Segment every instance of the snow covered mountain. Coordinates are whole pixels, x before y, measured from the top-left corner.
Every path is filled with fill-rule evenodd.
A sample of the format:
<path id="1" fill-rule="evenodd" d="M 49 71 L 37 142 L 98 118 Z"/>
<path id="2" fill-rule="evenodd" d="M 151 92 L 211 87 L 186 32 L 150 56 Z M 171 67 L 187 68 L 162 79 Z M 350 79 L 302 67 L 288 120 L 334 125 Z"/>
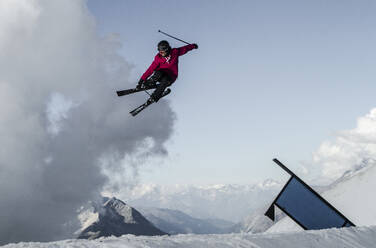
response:
<path id="1" fill-rule="evenodd" d="M 324 230 L 273 234 L 232 234 L 210 235 L 195 235 L 191 234 L 187 235 L 155 236 L 151 237 L 143 236 L 125 235 L 121 237 L 114 237 L 102 238 L 90 241 L 84 240 L 68 240 L 46 243 L 27 243 L 23 242 L 16 244 L 9 244 L 3 247 L 6 248 L 47 248 L 51 247 L 58 248 L 89 247 L 94 248 L 151 248 L 171 248 L 175 247 L 194 248 L 200 247 L 211 248 L 255 247 L 266 248 L 300 248 L 304 247 L 319 248 L 368 248 L 375 247 L 376 241 L 376 226 L 371 227 L 357 227 L 338 229 L 328 229 Z"/>
<path id="2" fill-rule="evenodd" d="M 163 235 L 167 234 L 157 228 L 140 214 L 138 211 L 119 200 L 115 198 L 105 198 L 103 205 L 96 207 L 95 212 L 86 212 L 86 220 L 84 223 L 88 226 L 84 226 L 82 231 L 78 238 L 81 239 L 92 239 L 109 236 L 120 236 L 125 234 L 144 235 Z"/>
<path id="3" fill-rule="evenodd" d="M 25 247 L 125 247 L 129 248 L 134 247 L 144 248 L 145 247 L 208 247 L 261 247 L 265 248 L 284 247 L 288 248 L 313 247 L 340 247 L 363 248 L 374 247 L 376 242 L 376 227 L 371 225 L 375 225 L 376 221 L 376 214 L 373 210 L 376 201 L 373 195 L 373 190 L 376 186 L 376 163 L 373 161 L 367 161 L 366 163 L 352 171 L 348 171 L 338 180 L 325 189 L 322 195 L 339 210 L 358 226 L 349 228 L 333 229 L 314 231 L 293 231 L 296 225 L 289 226 L 289 220 L 287 217 L 278 222 L 274 225 L 266 232 L 260 234 L 240 233 L 242 234 L 200 235 L 191 234 L 153 237 L 126 235 L 118 238 L 113 237 L 105 238 L 101 238 L 90 242 L 83 240 L 70 240 L 48 243 L 28 243 L 10 244 L 4 247 L 10 248 Z"/>
<path id="4" fill-rule="evenodd" d="M 376 213 L 374 210 L 376 202 L 373 191 L 376 187 L 376 161 L 371 159 L 365 160 L 358 166 L 357 166 L 352 170 L 345 172 L 342 177 L 337 180 L 324 190 L 321 194 L 324 198 L 356 225 L 363 226 L 376 225 Z M 295 231 L 302 230 L 300 226 L 299 226 L 289 218 L 285 217 L 270 228 L 267 232 Z"/>
<path id="5" fill-rule="evenodd" d="M 144 185 L 140 185 L 131 190 L 124 190 L 115 195 L 119 198 L 126 200 L 129 204 L 137 208 L 143 207 L 172 209 L 181 211 L 195 218 L 206 219 L 210 218 L 221 219 L 236 223 L 242 220 L 255 210 L 265 205 L 270 202 L 283 185 L 276 181 L 268 179 L 262 183 L 251 185 L 221 185 L 199 186 L 186 185 L 164 186 L 150 184 Z"/>
<path id="6" fill-rule="evenodd" d="M 272 221 L 269 218 L 264 215 L 266 210 L 269 206 L 270 205 L 266 205 L 263 207 L 258 209 L 253 212 L 242 221 L 240 222 L 232 228 L 232 232 L 238 232 L 255 233 L 253 234 L 265 232 L 267 230 L 276 223 Z M 276 209 L 275 220 L 277 221 L 285 217 L 285 214 L 277 208 Z"/>
<path id="7" fill-rule="evenodd" d="M 141 213 L 159 229 L 166 232 L 170 234 L 214 234 L 229 233 L 232 229 L 235 223 L 217 219 L 202 219 L 194 218 L 178 210 L 163 209 L 157 208 L 142 208 L 138 209 Z"/>

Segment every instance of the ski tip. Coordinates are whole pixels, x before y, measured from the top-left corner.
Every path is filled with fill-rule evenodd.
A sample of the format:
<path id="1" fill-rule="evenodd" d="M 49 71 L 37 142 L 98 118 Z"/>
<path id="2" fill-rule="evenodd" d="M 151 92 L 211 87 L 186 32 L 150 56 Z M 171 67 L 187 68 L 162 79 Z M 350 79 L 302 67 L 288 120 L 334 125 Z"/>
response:
<path id="1" fill-rule="evenodd" d="M 136 110 L 138 109 L 136 109 L 129 112 L 129 114 L 133 115 L 131 116 L 135 116 L 140 112 Z"/>
<path id="2" fill-rule="evenodd" d="M 117 96 L 119 96 L 119 97 L 123 95 L 123 93 L 122 95 L 120 91 L 116 91 Z"/>

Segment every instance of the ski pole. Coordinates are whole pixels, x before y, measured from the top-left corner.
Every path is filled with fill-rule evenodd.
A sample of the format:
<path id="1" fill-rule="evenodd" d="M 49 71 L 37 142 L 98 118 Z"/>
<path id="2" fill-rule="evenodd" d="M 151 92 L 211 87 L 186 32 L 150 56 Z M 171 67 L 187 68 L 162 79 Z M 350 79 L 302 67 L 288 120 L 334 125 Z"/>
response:
<path id="1" fill-rule="evenodd" d="M 148 94 L 146 95 L 150 95 L 148 96 L 151 97 L 151 94 L 146 90 L 144 91 Z"/>
<path id="2" fill-rule="evenodd" d="M 158 30 L 158 32 L 159 32 L 174 39 L 178 40 L 189 45 L 190 43 L 187 42 L 175 37 L 170 35 L 166 33 L 161 31 L 162 30 Z"/>

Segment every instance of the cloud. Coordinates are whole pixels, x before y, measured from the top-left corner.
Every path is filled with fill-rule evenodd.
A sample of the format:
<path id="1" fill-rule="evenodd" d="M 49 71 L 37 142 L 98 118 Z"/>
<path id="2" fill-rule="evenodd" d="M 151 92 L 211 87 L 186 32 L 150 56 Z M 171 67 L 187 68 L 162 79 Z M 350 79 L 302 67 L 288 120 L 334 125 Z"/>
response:
<path id="1" fill-rule="evenodd" d="M 318 149 L 313 155 L 313 163 L 319 168 L 321 172 L 320 176 L 327 181 L 332 181 L 343 175 L 343 173 L 354 168 L 362 165 L 365 161 L 374 160 L 376 159 L 376 108 L 374 108 L 365 116 L 358 118 L 357 125 L 354 129 L 342 131 L 338 133 L 334 141 L 326 141 L 322 143 Z"/>
<path id="2" fill-rule="evenodd" d="M 64 96 L 64 95 L 57 93 L 53 93 L 55 94 L 52 94 L 50 99 L 48 103 L 47 104 L 47 108 L 46 112 L 48 121 L 49 121 L 49 125 L 47 128 L 48 132 L 53 135 L 56 135 L 61 131 L 62 127 L 62 121 L 68 119 L 68 114 L 70 110 L 75 104 Z"/>
<path id="3" fill-rule="evenodd" d="M 147 111 L 136 118 L 129 116 L 128 111 L 145 100 L 142 95 L 125 98 L 116 98 L 115 90 L 132 86 L 128 76 L 132 68 L 117 52 L 121 45 L 115 36 L 99 37 L 96 32 L 95 20 L 88 10 L 84 0 L 1 0 L 0 5 L 0 85 L 0 221 L 0 236 L 1 244 L 21 241 L 48 241 L 71 237 L 72 230 L 75 226 L 76 210 L 88 201 L 96 198 L 105 186 L 114 185 L 111 176 L 117 175 L 116 181 L 122 173 L 127 174 L 128 159 L 137 155 L 137 162 L 128 166 L 136 172 L 142 161 L 141 157 L 165 156 L 167 152 L 164 145 L 172 134 L 175 117 L 167 101 L 161 101 L 153 107 L 153 111 Z"/>

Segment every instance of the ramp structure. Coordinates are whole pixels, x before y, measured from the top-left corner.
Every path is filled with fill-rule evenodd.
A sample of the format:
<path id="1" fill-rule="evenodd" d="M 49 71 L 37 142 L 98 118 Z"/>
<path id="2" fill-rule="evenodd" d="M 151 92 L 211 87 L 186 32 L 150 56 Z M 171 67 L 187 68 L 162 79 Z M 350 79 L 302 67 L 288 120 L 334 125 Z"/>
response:
<path id="1" fill-rule="evenodd" d="M 273 158 L 273 161 L 279 165 L 283 169 L 291 176 L 279 194 L 273 202 L 265 214 L 265 215 L 270 218 L 273 222 L 275 218 L 275 205 L 305 230 L 314 230 L 332 228 L 337 228 L 355 226 L 352 222 L 341 213 L 315 191 L 278 160 Z"/>

